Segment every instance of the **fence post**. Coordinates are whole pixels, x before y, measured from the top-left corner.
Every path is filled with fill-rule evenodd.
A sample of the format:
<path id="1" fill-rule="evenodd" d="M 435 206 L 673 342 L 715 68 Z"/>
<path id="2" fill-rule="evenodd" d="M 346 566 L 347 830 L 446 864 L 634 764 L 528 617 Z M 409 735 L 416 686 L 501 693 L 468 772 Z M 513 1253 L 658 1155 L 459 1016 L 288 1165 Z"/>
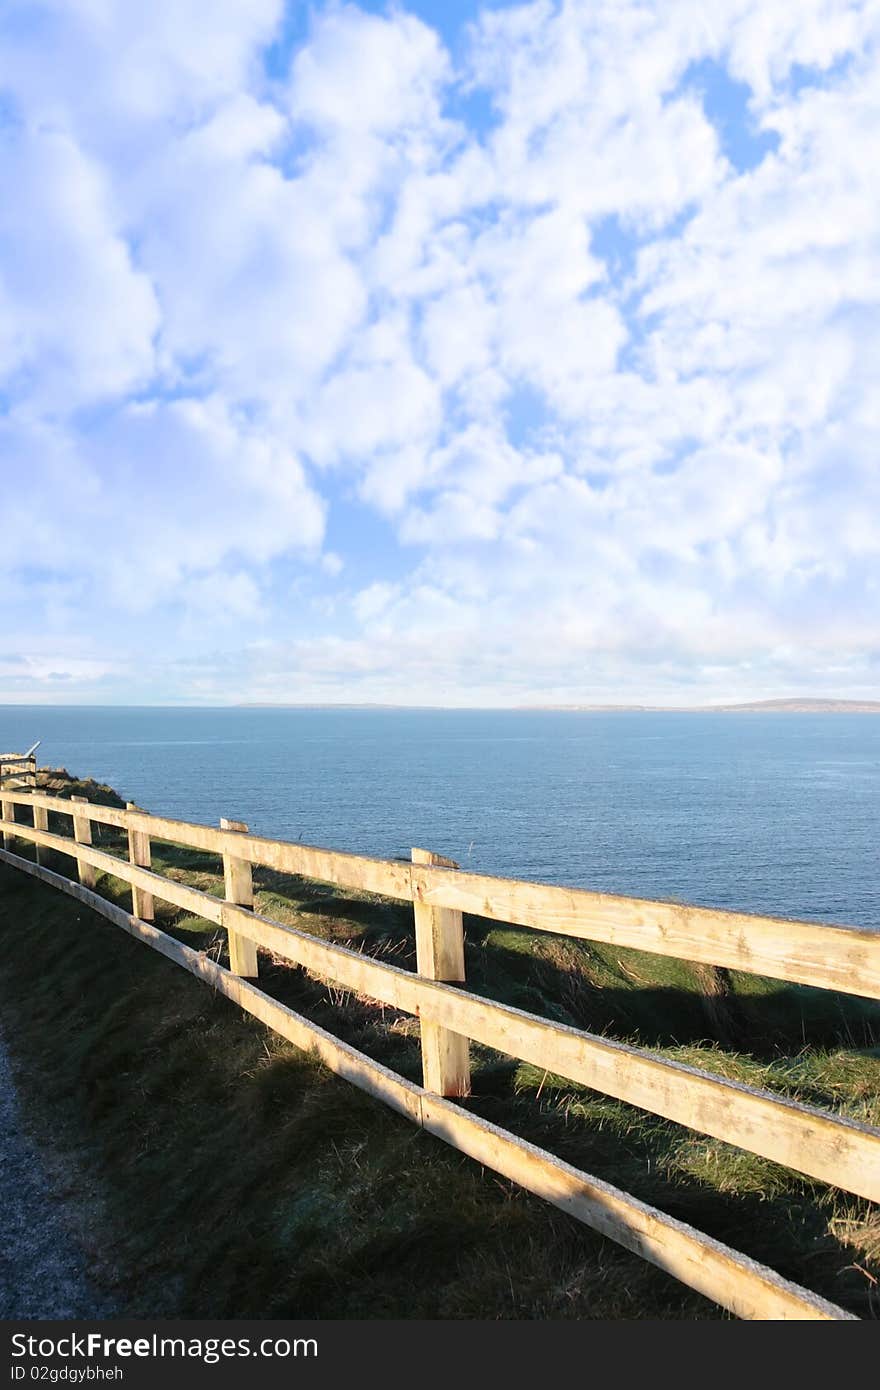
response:
<path id="1" fill-rule="evenodd" d="M 459 910 L 431 906 L 423 902 L 414 894 L 415 935 L 418 973 L 425 978 L 453 982 L 463 982 L 465 978 L 464 943 L 462 914 Z M 441 1096 L 462 1097 L 470 1093 L 469 1039 L 423 1017 L 420 1022 L 424 1088 Z M 412 863 L 455 868 L 459 867 L 454 862 L 430 851 L 412 848 Z"/>
<path id="2" fill-rule="evenodd" d="M 253 883 L 251 862 L 223 851 L 223 863 L 226 900 L 238 906 L 253 910 Z M 258 978 L 258 961 L 256 943 L 231 929 L 227 929 L 229 954 L 229 969 L 237 975 L 249 978 Z M 249 828 L 246 823 L 221 817 L 220 830 L 247 833 Z"/>
<path id="3" fill-rule="evenodd" d="M 44 807 L 35 805 L 32 807 L 33 821 L 33 825 L 36 830 L 48 831 L 48 810 Z M 34 846 L 35 852 L 35 859 L 38 866 L 42 863 L 41 854 L 42 847 L 36 842 Z"/>
<path id="4" fill-rule="evenodd" d="M 73 815 L 73 827 L 74 839 L 78 844 L 92 845 L 91 822 L 87 814 L 78 814 L 74 810 Z M 96 869 L 77 856 L 77 864 L 79 881 L 81 885 L 89 889 L 94 889 L 96 884 Z M 87 797 L 70 796 L 71 803 L 87 804 Z"/>
<path id="5" fill-rule="evenodd" d="M 151 848 L 149 832 L 128 828 L 129 862 L 140 867 L 151 868 Z M 154 900 L 152 894 L 132 884 L 131 891 L 133 916 L 151 923 L 154 919 Z M 126 802 L 126 812 L 142 810 L 134 802 Z"/>
<path id="6" fill-rule="evenodd" d="M 15 804 L 10 801 L 3 800 L 0 804 L 0 811 L 2 811 L 2 818 L 4 822 L 9 821 L 14 821 L 15 817 Z M 12 836 L 4 827 L 3 836 L 3 848 L 9 850 L 11 846 Z"/>

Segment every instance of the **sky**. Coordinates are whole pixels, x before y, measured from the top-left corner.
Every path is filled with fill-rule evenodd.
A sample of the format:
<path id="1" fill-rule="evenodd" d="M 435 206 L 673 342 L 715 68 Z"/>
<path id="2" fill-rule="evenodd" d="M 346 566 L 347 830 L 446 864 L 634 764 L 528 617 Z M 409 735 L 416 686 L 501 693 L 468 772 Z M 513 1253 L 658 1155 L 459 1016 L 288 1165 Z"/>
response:
<path id="1" fill-rule="evenodd" d="M 294 0 L 3 0 L 0 40 L 0 703 L 379 702 L 475 706 L 639 702 L 684 704 L 793 695 L 880 697 L 880 0 L 537 0 L 533 3 L 300 4 Z"/>

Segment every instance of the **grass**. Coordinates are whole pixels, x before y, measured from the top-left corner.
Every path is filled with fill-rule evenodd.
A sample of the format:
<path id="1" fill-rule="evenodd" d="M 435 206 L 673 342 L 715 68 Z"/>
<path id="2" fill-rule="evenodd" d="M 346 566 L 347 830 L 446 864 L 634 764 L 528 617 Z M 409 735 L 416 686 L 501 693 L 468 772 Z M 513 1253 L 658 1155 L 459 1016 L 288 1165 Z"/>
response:
<path id="1" fill-rule="evenodd" d="M 0 865 L 4 949 L 0 957 L 0 1003 L 19 1084 L 33 1132 L 51 1136 L 55 1164 L 79 1175 L 73 1186 L 90 1194 L 72 1207 L 80 1234 L 95 1259 L 96 1276 L 127 1316 L 562 1318 L 715 1318 L 720 1310 L 655 1269 L 443 1145 L 329 1073 L 178 969 L 66 897 Z M 645 1045 L 686 1063 L 880 1124 L 879 1011 L 859 1000 L 737 975 L 713 974 L 681 962 L 504 928 L 474 919 L 466 923 L 468 984 L 477 991 L 565 1022 Z M 472 1109 L 761 1260 L 863 1317 L 880 1316 L 880 1214 L 875 1206 L 587 1089 L 475 1046 Z M 257 870 L 257 906 L 267 914 L 406 966 L 414 965 L 411 920 L 405 906 Z M 261 987 L 410 1078 L 420 1078 L 416 1020 L 330 987 L 287 965 L 261 957 Z M 154 867 L 212 892 L 222 892 L 219 863 L 211 855 L 155 844 Z M 157 903 L 158 926 L 223 960 L 226 944 L 214 926 Z M 96 796 L 94 786 L 57 774 L 56 793 Z M 99 874 L 98 891 L 126 903 L 123 881 Z M 119 832 L 94 828 L 102 849 L 125 852 Z M 57 855 L 58 871 L 70 873 L 70 859 Z"/>

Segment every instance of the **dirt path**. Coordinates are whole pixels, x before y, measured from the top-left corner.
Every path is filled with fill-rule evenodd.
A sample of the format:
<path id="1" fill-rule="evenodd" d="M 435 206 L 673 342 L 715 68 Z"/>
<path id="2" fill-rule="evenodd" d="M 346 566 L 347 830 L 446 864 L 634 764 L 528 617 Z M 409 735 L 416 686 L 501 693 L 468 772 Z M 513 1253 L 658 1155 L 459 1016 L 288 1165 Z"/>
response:
<path id="1" fill-rule="evenodd" d="M 51 1186 L 38 1154 L 23 1129 L 6 1047 L 0 1034 L 0 1266 L 0 1318 L 69 1318 L 88 1319 L 114 1316 L 114 1311 L 107 1299 L 92 1288 L 85 1268 L 86 1258 L 64 1219 L 64 1195 Z"/>

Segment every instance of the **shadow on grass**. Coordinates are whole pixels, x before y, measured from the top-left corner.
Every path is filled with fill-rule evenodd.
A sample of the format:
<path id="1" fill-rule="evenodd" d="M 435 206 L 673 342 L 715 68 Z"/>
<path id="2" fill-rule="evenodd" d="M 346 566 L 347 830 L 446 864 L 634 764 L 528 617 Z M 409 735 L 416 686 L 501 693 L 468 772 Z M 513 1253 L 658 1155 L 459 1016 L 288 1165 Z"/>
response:
<path id="1" fill-rule="evenodd" d="M 56 1138 L 74 1148 L 104 1192 L 104 1273 L 132 1316 L 712 1317 L 717 1310 L 657 1271 L 465 1159 L 327 1073 L 180 971 L 78 906 L 5 869 L 0 885 L 6 918 L 18 923 L 0 966 L 0 985 L 35 1123 L 52 1124 Z M 538 1087 L 517 1069 L 477 1053 L 475 1109 L 731 1243 L 867 1317 L 872 1311 L 870 1288 L 849 1240 L 831 1234 L 833 1223 L 860 1220 L 859 1205 L 781 1170 L 752 1174 L 752 1190 L 726 1192 L 682 1166 L 681 1146 L 705 1141 L 590 1092 Z M 402 1062 L 418 1063 L 417 1039 L 393 1034 L 394 1017 L 361 1004 L 337 1010 L 324 988 L 298 972 L 266 964 L 262 984 L 340 1032 L 361 1029 L 365 1051 L 400 1050 Z"/>
<path id="2" fill-rule="evenodd" d="M 52 1115 L 106 1193 L 109 1270 L 134 1316 L 196 1316 L 705 1317 L 718 1312 L 670 1279 L 452 1152 L 291 1049 L 192 979 L 67 899 L 4 868 L 0 874 L 4 918 L 17 924 L 0 967 L 0 986 L 36 1123 Z M 869 1205 L 590 1091 L 475 1048 L 473 1110 L 758 1258 L 865 1317 L 880 1314 L 872 1280 L 879 1274 L 877 1220 Z M 482 993 L 592 1031 L 612 1031 L 655 1047 L 716 1042 L 697 970 L 682 963 L 535 935 L 472 919 L 467 922 L 469 986 Z M 725 1028 L 743 1029 L 752 1059 L 773 1060 L 821 1034 L 827 1046 L 853 1046 L 857 1037 L 876 1039 L 873 1016 L 850 998 L 732 977 Z M 263 958 L 260 984 L 267 992 L 415 1081 L 421 1073 L 416 1022 Z M 305 926 L 412 966 L 411 910 L 259 870 L 256 887 Z M 157 903 L 160 926 L 200 949 L 224 950 L 223 933 Z M 217 875 L 217 858 L 157 844 L 155 861 L 188 876 Z M 101 875 L 98 889 L 125 903 L 125 885 Z M 840 1092 L 835 1081 L 812 1095 L 820 1105 Z M 71 873 L 69 856 L 49 856 L 60 873 Z"/>

